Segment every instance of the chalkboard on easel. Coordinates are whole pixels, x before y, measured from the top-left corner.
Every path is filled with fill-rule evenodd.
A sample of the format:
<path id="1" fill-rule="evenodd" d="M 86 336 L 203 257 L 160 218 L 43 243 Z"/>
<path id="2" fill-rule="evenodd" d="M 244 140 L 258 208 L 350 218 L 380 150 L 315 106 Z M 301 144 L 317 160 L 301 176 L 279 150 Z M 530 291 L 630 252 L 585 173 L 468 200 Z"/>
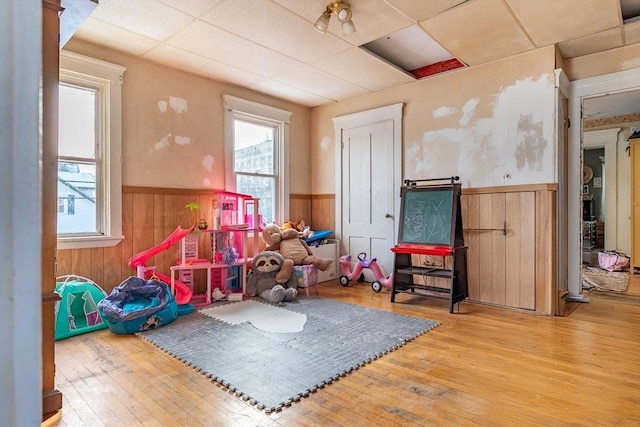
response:
<path id="1" fill-rule="evenodd" d="M 401 202 L 399 236 L 399 243 L 433 245 L 443 245 L 452 247 L 463 246 L 462 225 L 460 210 L 460 184 L 451 184 L 443 185 L 431 185 L 419 186 L 410 184 L 405 186 L 401 189 Z"/>

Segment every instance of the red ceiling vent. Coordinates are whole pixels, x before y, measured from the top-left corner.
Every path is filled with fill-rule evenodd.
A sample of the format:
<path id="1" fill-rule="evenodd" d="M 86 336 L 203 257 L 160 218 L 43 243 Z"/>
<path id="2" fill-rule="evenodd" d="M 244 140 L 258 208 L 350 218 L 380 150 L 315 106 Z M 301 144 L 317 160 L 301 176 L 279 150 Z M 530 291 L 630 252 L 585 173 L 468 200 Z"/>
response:
<path id="1" fill-rule="evenodd" d="M 459 68 L 464 67 L 464 64 L 456 58 L 453 58 L 422 67 L 414 70 L 410 71 L 410 73 L 419 79 L 452 70 Z"/>

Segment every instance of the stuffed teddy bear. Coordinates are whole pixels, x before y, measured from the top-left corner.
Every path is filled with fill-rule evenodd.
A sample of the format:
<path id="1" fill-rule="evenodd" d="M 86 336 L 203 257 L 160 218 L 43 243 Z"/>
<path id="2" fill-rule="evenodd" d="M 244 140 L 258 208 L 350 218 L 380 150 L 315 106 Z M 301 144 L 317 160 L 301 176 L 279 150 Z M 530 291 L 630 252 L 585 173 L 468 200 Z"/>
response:
<path id="1" fill-rule="evenodd" d="M 313 265 L 318 269 L 322 271 L 327 270 L 334 260 L 327 258 L 321 258 L 313 255 L 309 247 L 304 240 L 299 238 L 297 230 L 293 229 L 289 229 L 281 230 L 277 224 L 268 224 L 264 229 L 262 233 L 263 240 L 267 246 L 266 249 L 270 251 L 278 251 L 283 256 L 285 260 L 292 260 L 295 265 Z"/>
<path id="2" fill-rule="evenodd" d="M 297 292 L 295 279 L 292 275 L 293 269 L 293 262 L 290 260 L 285 260 L 280 253 L 273 251 L 263 251 L 256 255 L 252 261 L 252 269 L 248 276 L 246 291 L 249 296 L 259 296 L 267 301 L 274 303 L 288 302 L 293 300 L 297 297 Z"/>
<path id="3" fill-rule="evenodd" d="M 300 220 L 299 222 L 288 221 L 283 224 L 281 228 L 282 231 L 289 229 L 294 229 L 298 232 L 298 236 L 302 239 L 306 239 L 312 237 L 314 233 L 309 226 L 306 225 L 304 220 Z"/>

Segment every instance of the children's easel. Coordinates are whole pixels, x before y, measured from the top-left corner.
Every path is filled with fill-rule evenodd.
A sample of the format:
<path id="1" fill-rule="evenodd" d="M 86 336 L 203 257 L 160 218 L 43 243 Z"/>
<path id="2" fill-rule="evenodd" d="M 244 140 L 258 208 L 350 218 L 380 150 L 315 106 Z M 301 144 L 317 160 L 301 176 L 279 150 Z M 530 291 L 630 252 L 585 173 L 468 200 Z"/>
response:
<path id="1" fill-rule="evenodd" d="M 391 302 L 395 302 L 396 294 L 403 293 L 424 296 L 435 296 L 439 293 L 449 293 L 449 310 L 452 314 L 454 305 L 468 297 L 467 264 L 467 249 L 464 245 L 460 199 L 461 184 L 454 182 L 460 180 L 456 175 L 449 178 L 443 178 L 416 180 L 405 180 L 401 192 L 401 203 L 398 244 L 392 250 L 394 254 L 394 274 L 391 298 Z M 452 258 L 452 268 L 448 269 L 444 264 L 440 267 L 413 265 L 412 255 L 428 255 Z M 448 288 L 427 285 L 414 282 L 414 276 L 447 278 L 451 281 Z"/>

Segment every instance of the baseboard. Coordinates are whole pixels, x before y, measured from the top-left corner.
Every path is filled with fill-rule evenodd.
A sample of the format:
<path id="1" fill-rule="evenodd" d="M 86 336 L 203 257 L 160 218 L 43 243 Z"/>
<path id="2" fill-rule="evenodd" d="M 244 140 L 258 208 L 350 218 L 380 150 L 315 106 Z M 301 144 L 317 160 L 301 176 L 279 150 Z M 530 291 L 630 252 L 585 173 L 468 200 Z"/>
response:
<path id="1" fill-rule="evenodd" d="M 568 291 L 558 291 L 557 303 L 556 308 L 556 316 L 562 316 L 565 310 L 566 298 L 568 294 Z"/>
<path id="2" fill-rule="evenodd" d="M 42 397 L 43 421 L 47 419 L 53 415 L 62 408 L 62 393 L 56 389 L 44 391 Z"/>

